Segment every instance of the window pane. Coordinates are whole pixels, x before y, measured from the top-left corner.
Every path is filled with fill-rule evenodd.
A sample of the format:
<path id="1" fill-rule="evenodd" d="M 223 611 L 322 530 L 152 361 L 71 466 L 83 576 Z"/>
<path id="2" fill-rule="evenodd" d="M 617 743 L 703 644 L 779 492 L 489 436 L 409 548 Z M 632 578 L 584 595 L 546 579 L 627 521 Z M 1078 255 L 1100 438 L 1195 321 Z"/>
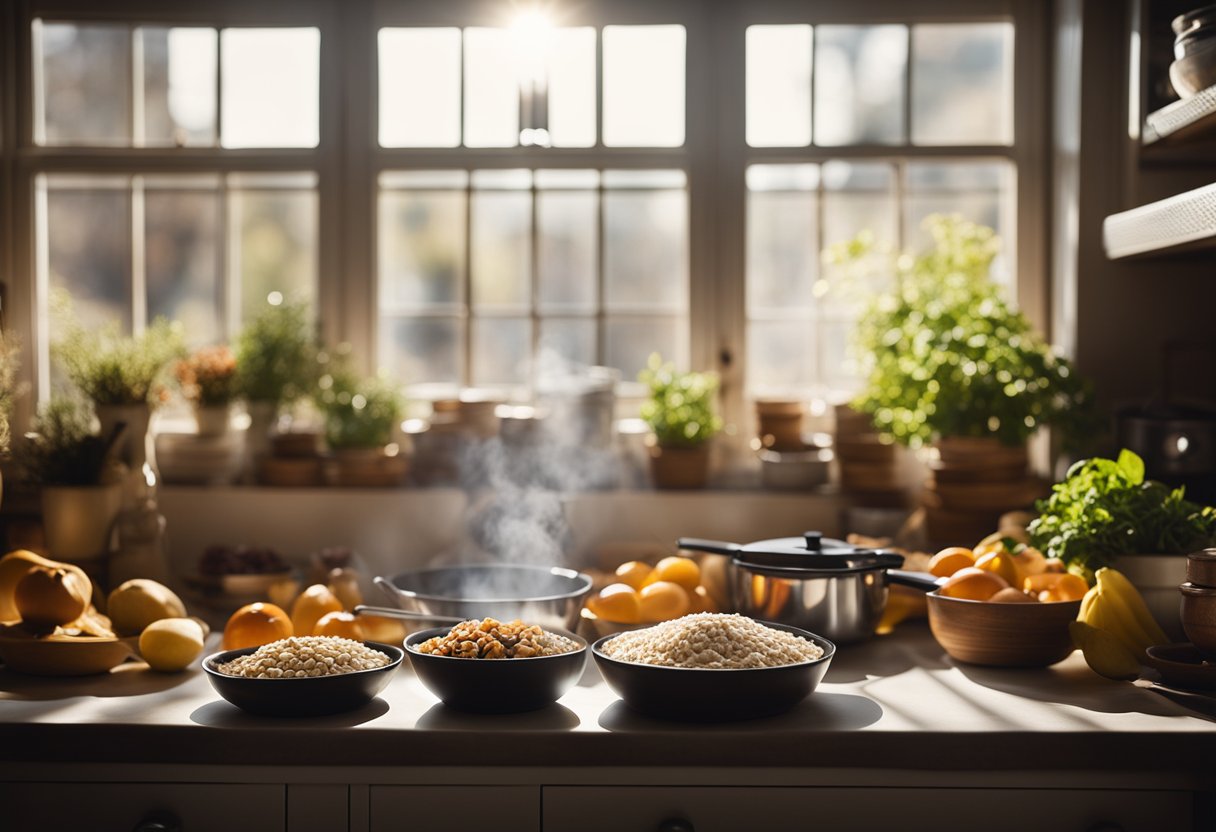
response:
<path id="1" fill-rule="evenodd" d="M 682 191 L 608 191 L 604 196 L 605 226 L 605 301 L 607 308 L 618 310 L 683 310 L 687 303 L 688 259 L 687 194 Z"/>
<path id="2" fill-rule="evenodd" d="M 596 30 L 591 27 L 559 29 L 555 31 L 552 51 L 548 63 L 549 131 L 552 144 L 559 147 L 589 147 L 596 143 Z"/>
<path id="3" fill-rule="evenodd" d="M 816 328 L 818 338 L 817 350 L 819 370 L 819 382 L 829 391 L 849 391 L 857 389 L 860 379 L 860 368 L 850 351 L 850 347 L 857 323 L 852 318 L 821 320 Z"/>
<path id="4" fill-rule="evenodd" d="M 540 353 L 551 352 L 565 361 L 588 366 L 596 364 L 596 327 L 594 319 L 578 318 L 543 318 L 540 323 Z"/>
<path id="5" fill-rule="evenodd" d="M 473 303 L 477 307 L 528 307 L 531 297 L 531 192 L 493 191 L 473 191 L 471 211 L 471 254 Z"/>
<path id="6" fill-rule="evenodd" d="M 761 191 L 748 193 L 747 216 L 747 300 L 749 313 L 796 308 L 808 311 L 812 304 L 812 286 L 816 277 L 819 251 L 816 202 L 816 194 L 812 191 L 768 192 Z"/>
<path id="7" fill-rule="evenodd" d="M 221 338 L 221 292 L 219 252 L 220 202 L 215 183 L 190 190 L 158 186 L 149 181 L 145 188 L 145 263 L 148 318 L 161 316 L 182 322 L 187 340 L 195 347 L 216 342 Z"/>
<path id="8" fill-rule="evenodd" d="M 746 35 L 746 135 L 748 144 L 752 146 L 805 146 L 811 143 L 811 76 L 812 30 L 809 25 L 760 25 L 748 27 Z"/>
<path id="9" fill-rule="evenodd" d="M 1009 162 L 909 162 L 906 169 L 905 223 L 911 247 L 920 249 L 932 243 L 922 226 L 925 218 L 933 213 L 958 214 L 969 220 L 994 228 L 1004 241 L 1003 250 L 993 264 L 992 276 L 996 281 L 1008 283 L 1012 278 L 1013 229 L 1012 204 L 1014 189 L 1014 168 Z"/>
<path id="10" fill-rule="evenodd" d="M 859 163 L 832 161 L 821 166 L 824 189 L 822 209 L 823 242 L 825 247 L 851 239 L 863 232 L 869 232 L 879 247 L 889 249 L 900 246 L 894 169 L 888 163 Z M 816 287 L 821 308 L 835 312 L 855 314 L 868 292 L 884 290 L 888 274 L 880 267 L 885 261 L 883 255 L 876 254 L 846 279 L 845 272 L 831 266 L 823 267 L 824 283 Z"/>
<path id="11" fill-rule="evenodd" d="M 542 310 L 593 311 L 596 304 L 596 277 L 598 270 L 596 241 L 598 216 L 598 194 L 593 191 L 540 191 L 537 197 L 537 213 L 539 238 L 539 305 Z"/>
<path id="12" fill-rule="evenodd" d="M 241 320 L 247 320 L 268 302 L 274 302 L 274 292 L 289 300 L 312 300 L 316 297 L 317 277 L 317 227 L 318 207 L 316 189 L 259 188 L 252 177 L 247 177 L 231 188 L 229 195 L 229 212 L 232 232 L 230 244 L 235 248 L 241 289 Z"/>
<path id="13" fill-rule="evenodd" d="M 606 351 L 605 364 L 621 371 L 621 380 L 627 382 L 636 380 L 638 374 L 646 365 L 651 353 L 658 352 L 666 359 L 681 367 L 687 365 L 687 330 L 683 320 L 674 316 L 629 319 L 609 318 L 605 325 Z"/>
<path id="14" fill-rule="evenodd" d="M 222 35 L 222 146 L 227 147 L 316 147 L 319 140 L 319 63 L 320 33 L 316 28 L 278 29 L 224 29 Z"/>
<path id="15" fill-rule="evenodd" d="M 681 146 L 685 141 L 685 28 L 677 25 L 657 26 L 604 26 L 603 31 L 603 108 L 604 112 L 603 143 L 608 146 Z"/>
<path id="16" fill-rule="evenodd" d="M 816 144 L 826 146 L 872 143 L 899 143 L 905 140 L 904 95 L 907 58 L 907 28 L 901 25 L 857 26 L 822 25 L 815 28 L 814 119 Z"/>
<path id="17" fill-rule="evenodd" d="M 433 307 L 464 303 L 466 195 L 464 191 L 386 191 L 382 192 L 379 201 L 379 300 L 382 308 Z"/>
<path id="18" fill-rule="evenodd" d="M 1006 23 L 962 24 L 918 25 L 913 27 L 912 120 L 912 141 L 918 144 L 1008 144 L 1012 142 L 1012 65 L 1013 25 Z"/>
<path id="19" fill-rule="evenodd" d="M 126 178 L 110 179 L 103 177 L 48 177 L 46 187 L 47 206 L 45 236 L 48 269 L 47 284 L 51 290 L 65 290 L 71 294 L 74 317 L 87 327 L 117 320 L 129 332 L 132 325 L 130 295 L 131 267 L 130 199 L 129 182 Z"/>
<path id="20" fill-rule="evenodd" d="M 385 147 L 452 147 L 460 144 L 461 33 L 457 28 L 383 28 L 378 33 L 379 59 L 379 144 Z"/>
<path id="21" fill-rule="evenodd" d="M 508 30 L 476 27 L 471 27 L 464 30 L 464 143 L 471 147 L 516 146 L 519 139 L 519 86 L 511 34 Z"/>
<path id="22" fill-rule="evenodd" d="M 36 48 L 41 54 L 41 64 L 36 91 L 35 112 L 42 114 L 36 129 L 40 143 L 51 144 L 129 145 L 131 141 L 131 45 L 129 29 L 125 26 L 61 23 L 45 23 L 35 20 L 32 33 Z"/>
<path id="23" fill-rule="evenodd" d="M 430 318 L 382 317 L 379 330 L 380 340 L 380 366 L 398 380 L 407 384 L 461 384 L 464 355 L 463 322 L 457 318 Z"/>
<path id="24" fill-rule="evenodd" d="M 216 97 L 217 31 L 207 28 L 183 28 L 141 27 L 138 32 L 142 49 L 144 110 L 143 142 L 150 146 L 213 146 L 216 141 Z"/>
<path id="25" fill-rule="evenodd" d="M 531 320 L 527 318 L 500 318 L 493 317 L 475 319 L 473 323 L 473 385 L 513 385 L 527 383 L 528 362 L 531 355 Z"/>
<path id="26" fill-rule="evenodd" d="M 752 320 L 748 327 L 748 352 L 747 369 L 749 386 L 753 393 L 768 395 L 789 394 L 804 390 L 815 381 L 814 362 L 814 327 L 810 319 L 797 320 Z"/>

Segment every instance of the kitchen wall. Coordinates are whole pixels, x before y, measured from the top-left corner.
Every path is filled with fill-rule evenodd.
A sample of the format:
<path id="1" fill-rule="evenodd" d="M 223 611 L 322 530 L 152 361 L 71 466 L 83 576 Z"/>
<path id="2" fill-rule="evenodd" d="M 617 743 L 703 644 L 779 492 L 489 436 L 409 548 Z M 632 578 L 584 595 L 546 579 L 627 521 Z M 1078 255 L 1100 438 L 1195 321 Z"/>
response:
<path id="1" fill-rule="evenodd" d="M 1210 346 L 1209 353 L 1191 352 L 1175 365 L 1176 394 L 1216 403 L 1216 329 L 1211 325 L 1216 304 L 1216 254 L 1111 262 L 1102 247 L 1102 222 L 1107 215 L 1216 181 L 1216 153 L 1206 161 L 1150 161 L 1141 157 L 1137 140 L 1129 136 L 1131 21 L 1140 4 L 1126 0 L 1064 0 L 1056 5 L 1055 94 L 1053 137 L 1053 339 L 1069 348 L 1080 370 L 1093 380 L 1103 411 L 1124 403 L 1142 401 L 1161 388 L 1163 346 L 1170 340 L 1201 342 Z M 1143 116 L 1138 111 L 1130 120 L 1137 124 Z"/>

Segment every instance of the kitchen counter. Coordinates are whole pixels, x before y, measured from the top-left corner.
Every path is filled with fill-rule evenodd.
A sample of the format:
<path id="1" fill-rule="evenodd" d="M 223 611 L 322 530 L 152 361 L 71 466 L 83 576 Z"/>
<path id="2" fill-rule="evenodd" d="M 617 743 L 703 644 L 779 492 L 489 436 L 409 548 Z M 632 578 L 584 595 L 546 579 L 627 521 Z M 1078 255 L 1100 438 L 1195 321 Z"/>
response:
<path id="1" fill-rule="evenodd" d="M 745 784 L 763 770 L 765 784 L 814 785 L 941 784 L 1030 788 L 1061 784 L 1056 772 L 1067 772 L 1068 787 L 1173 789 L 1199 796 L 1206 807 L 1216 787 L 1216 699 L 1105 681 L 1088 670 L 1079 653 L 1046 670 L 997 670 L 956 664 L 942 653 L 922 622 L 913 622 L 867 644 L 841 649 L 819 689 L 790 713 L 765 720 L 721 725 L 668 724 L 632 714 L 602 683 L 590 660 L 582 682 L 556 705 L 537 713 L 480 717 L 453 712 L 438 703 L 404 665 L 381 697 L 359 712 L 309 720 L 274 720 L 247 715 L 217 697 L 200 670 L 161 676 L 133 663 L 100 678 L 48 680 L 0 671 L 0 781 L 177 777 L 189 780 L 230 782 L 232 770 L 243 770 L 242 782 L 341 782 L 350 784 L 452 782 L 457 771 L 494 769 L 497 783 L 637 783 L 642 771 L 664 770 L 667 784 Z"/>

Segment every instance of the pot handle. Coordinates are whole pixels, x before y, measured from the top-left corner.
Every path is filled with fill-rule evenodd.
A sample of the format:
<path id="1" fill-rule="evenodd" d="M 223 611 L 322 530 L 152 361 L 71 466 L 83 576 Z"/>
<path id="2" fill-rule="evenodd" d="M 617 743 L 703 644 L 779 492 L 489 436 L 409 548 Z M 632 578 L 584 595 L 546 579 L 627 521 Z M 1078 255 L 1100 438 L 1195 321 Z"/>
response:
<path id="1" fill-rule="evenodd" d="M 377 575 L 373 579 L 373 583 L 381 589 L 389 598 L 394 599 L 398 598 L 398 593 L 392 582 L 382 576 Z"/>
<path id="2" fill-rule="evenodd" d="M 938 589 L 944 580 L 929 573 L 894 569 L 890 569 L 886 572 L 888 583 L 917 589 L 928 592 Z"/>
<path id="3" fill-rule="evenodd" d="M 681 549 L 733 556 L 742 551 L 742 547 L 735 543 L 695 538 L 679 538 L 676 545 Z"/>

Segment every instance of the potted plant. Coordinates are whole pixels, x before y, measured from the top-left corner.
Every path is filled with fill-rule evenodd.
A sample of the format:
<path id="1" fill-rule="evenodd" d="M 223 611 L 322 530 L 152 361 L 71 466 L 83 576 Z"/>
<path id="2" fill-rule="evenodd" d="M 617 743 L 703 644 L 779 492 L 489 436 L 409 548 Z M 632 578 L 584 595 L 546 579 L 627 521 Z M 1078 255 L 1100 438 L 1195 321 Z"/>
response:
<path id="1" fill-rule="evenodd" d="M 0 455 L 7 454 L 10 448 L 11 436 L 11 416 L 13 404 L 19 390 L 16 378 L 19 362 L 19 350 L 16 340 L 9 334 L 0 334 Z M 0 489 L 2 489 L 2 481 L 0 481 Z"/>
<path id="2" fill-rule="evenodd" d="M 367 486 L 390 486 L 400 484 L 406 473 L 407 463 L 394 440 L 405 411 L 404 399 L 397 386 L 381 378 L 360 378 L 346 367 L 340 356 L 331 362 L 333 366 L 321 376 L 315 400 L 324 417 L 326 442 L 333 454 L 330 481 L 336 485 Z"/>
<path id="3" fill-rule="evenodd" d="M 1040 515 L 1028 526 L 1032 544 L 1046 555 L 1064 560 L 1071 569 L 1090 578 L 1099 567 L 1112 566 L 1126 575 L 1141 591 L 1152 612 L 1169 635 L 1182 641 L 1178 587 L 1186 578 L 1186 554 L 1216 544 L 1216 508 L 1186 501 L 1184 490 L 1146 479 L 1142 458 L 1128 450 L 1122 450 L 1117 459 L 1093 458 L 1073 464 L 1063 482 L 1055 485 L 1051 496 L 1035 505 Z"/>
<path id="4" fill-rule="evenodd" d="M 122 505 L 122 485 L 112 463 L 112 453 L 121 442 L 122 435 L 128 428 L 120 425 L 104 438 L 93 431 L 93 415 L 87 403 L 71 398 L 57 398 L 45 405 L 35 419 L 32 432 L 25 437 L 19 449 L 21 465 L 30 481 L 40 485 L 43 523 L 46 544 L 52 558 L 75 563 L 95 563 L 109 552 L 112 529 Z"/>
<path id="5" fill-rule="evenodd" d="M 118 450 L 119 457 L 129 468 L 129 489 L 137 490 L 145 480 L 144 468 L 148 461 L 148 430 L 152 409 L 166 398 L 167 390 L 162 384 L 163 373 L 171 362 L 183 354 L 184 349 L 180 325 L 158 317 L 141 335 L 124 336 L 116 323 L 91 328 L 83 326 L 72 317 L 66 300 L 61 300 L 63 337 L 52 345 L 52 353 L 62 367 L 67 377 L 93 404 L 104 436 L 109 436 L 118 424 L 126 424 L 126 429 Z"/>
<path id="6" fill-rule="evenodd" d="M 202 348 L 176 364 L 175 373 L 183 395 L 192 406 L 200 436 L 221 436 L 228 433 L 231 413 L 231 405 L 236 393 L 236 361 L 229 348 L 225 345 Z"/>
<path id="7" fill-rule="evenodd" d="M 647 367 L 639 375 L 639 380 L 649 388 L 649 399 L 642 405 L 641 416 L 651 430 L 650 456 L 652 480 L 657 488 L 701 488 L 707 484 L 709 467 L 709 441 L 722 427 L 721 421 L 714 411 L 714 401 L 719 382 L 716 373 L 678 372 L 672 364 L 663 362 L 658 354 L 652 354 Z"/>
<path id="8" fill-rule="evenodd" d="M 246 444 L 249 462 L 246 479 L 252 482 L 258 463 L 267 454 L 270 433 L 282 410 L 309 395 L 315 387 L 318 375 L 317 348 L 309 305 L 301 302 L 285 302 L 278 305 L 267 305 L 252 319 L 238 337 L 235 351 L 237 371 L 236 387 L 240 397 L 245 400 L 250 418 Z"/>

